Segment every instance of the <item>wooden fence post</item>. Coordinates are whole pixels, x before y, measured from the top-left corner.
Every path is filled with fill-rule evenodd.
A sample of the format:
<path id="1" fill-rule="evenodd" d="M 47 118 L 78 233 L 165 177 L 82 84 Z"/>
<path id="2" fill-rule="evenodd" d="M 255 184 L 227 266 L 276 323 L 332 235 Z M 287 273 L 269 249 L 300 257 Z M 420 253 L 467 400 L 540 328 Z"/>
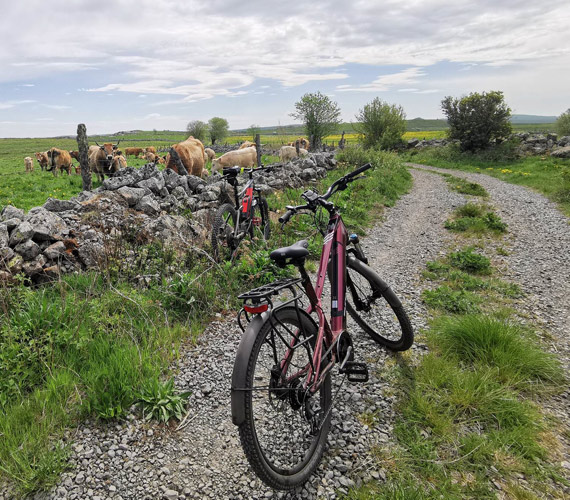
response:
<path id="1" fill-rule="evenodd" d="M 257 167 L 259 168 L 261 165 L 261 151 L 260 134 L 256 134 L 255 136 L 255 140 L 257 156 Z"/>
<path id="2" fill-rule="evenodd" d="M 92 178 L 88 160 L 88 141 L 85 124 L 79 124 L 77 128 L 77 139 L 80 165 L 82 180 L 82 185 L 83 191 L 91 191 L 92 187 Z"/>
<path id="3" fill-rule="evenodd" d="M 295 142 L 295 146 L 297 157 L 301 156 L 300 155 L 300 142 L 298 138 Z"/>

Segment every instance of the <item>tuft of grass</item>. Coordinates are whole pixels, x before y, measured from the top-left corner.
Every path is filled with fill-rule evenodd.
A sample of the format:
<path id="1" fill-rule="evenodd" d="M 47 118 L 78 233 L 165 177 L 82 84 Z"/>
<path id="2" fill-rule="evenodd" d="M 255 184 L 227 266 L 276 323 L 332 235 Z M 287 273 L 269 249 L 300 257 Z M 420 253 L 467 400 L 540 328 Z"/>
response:
<path id="1" fill-rule="evenodd" d="M 464 179 L 460 177 L 446 175 L 446 180 L 450 188 L 462 194 L 487 198 L 489 195 L 487 191 L 479 184 Z"/>
<path id="2" fill-rule="evenodd" d="M 495 370 L 497 380 L 506 386 L 522 389 L 534 389 L 546 385 L 560 385 L 564 380 L 563 371 L 559 361 L 551 354 L 540 349 L 530 332 L 511 322 L 487 316 L 467 315 L 468 316 L 441 318 L 432 329 L 430 334 L 437 337 L 437 343 L 446 355 L 456 357 L 459 361 L 473 365 L 483 365 Z"/>
<path id="3" fill-rule="evenodd" d="M 485 207 L 471 203 L 470 202 L 456 210 L 454 219 L 444 222 L 444 228 L 457 232 L 467 232 L 479 234 L 491 231 L 495 233 L 502 233 L 506 232 L 507 224 L 502 221 L 500 217 L 493 212 L 485 209 Z"/>
<path id="4" fill-rule="evenodd" d="M 170 419 L 175 418 L 180 421 L 183 417 L 187 398 L 191 393 L 190 391 L 179 393 L 175 391 L 173 378 L 164 382 L 154 379 L 147 380 L 143 385 L 138 398 L 138 405 L 142 411 L 144 420 L 149 420 L 154 419 L 160 422 L 167 423 Z"/>

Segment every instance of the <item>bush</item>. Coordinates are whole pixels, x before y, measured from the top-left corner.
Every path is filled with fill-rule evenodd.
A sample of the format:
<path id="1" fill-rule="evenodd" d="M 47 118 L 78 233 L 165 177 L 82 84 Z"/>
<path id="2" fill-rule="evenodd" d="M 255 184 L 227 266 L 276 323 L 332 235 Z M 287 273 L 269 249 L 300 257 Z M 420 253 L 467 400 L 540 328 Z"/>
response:
<path id="1" fill-rule="evenodd" d="M 377 97 L 370 103 L 365 105 L 356 116 L 359 123 L 354 127 L 361 135 L 361 141 L 365 148 L 372 148 L 389 149 L 394 147 L 401 142 L 403 134 L 406 130 L 405 114 L 402 106 L 390 105 Z"/>
<path id="2" fill-rule="evenodd" d="M 448 133 L 450 138 L 460 140 L 461 151 L 476 151 L 488 148 L 494 141 L 500 142 L 511 134 L 510 116 L 511 111 L 504 101 L 503 93 L 499 91 L 492 91 L 488 93 L 472 93 L 468 96 L 459 99 L 448 96 L 441 102 L 442 109 L 447 118 L 450 128 Z"/>
<path id="3" fill-rule="evenodd" d="M 570 135 L 570 107 L 566 112 L 562 113 L 558 118 L 555 125 L 557 131 L 559 135 L 565 136 Z"/>
<path id="4" fill-rule="evenodd" d="M 194 138 L 199 140 L 203 142 L 205 141 L 208 130 L 208 125 L 200 120 L 196 120 L 189 122 L 186 129 L 189 136 L 193 136 Z"/>

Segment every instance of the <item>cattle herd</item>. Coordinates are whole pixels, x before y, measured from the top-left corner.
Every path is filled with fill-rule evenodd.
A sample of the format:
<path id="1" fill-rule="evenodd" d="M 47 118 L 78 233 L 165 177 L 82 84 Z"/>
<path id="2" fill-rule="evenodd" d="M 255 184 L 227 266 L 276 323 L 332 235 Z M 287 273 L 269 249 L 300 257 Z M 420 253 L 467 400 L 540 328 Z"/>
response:
<path id="1" fill-rule="evenodd" d="M 255 166 L 257 162 L 257 153 L 256 144 L 250 141 L 246 141 L 236 150 L 230 151 L 216 158 L 216 153 L 210 148 L 205 148 L 201 141 L 191 136 L 188 139 L 172 146 L 165 156 L 158 155 L 155 147 L 130 147 L 124 149 L 124 153 L 119 148 L 120 140 L 115 144 L 109 143 L 90 145 L 88 152 L 88 163 L 91 172 L 96 174 L 99 181 L 103 181 L 105 175 L 109 175 L 127 166 L 126 157 L 133 156 L 145 160 L 149 163 L 162 164 L 176 172 L 183 175 L 194 175 L 203 178 L 210 174 L 206 168 L 210 161 L 212 172 L 220 172 L 224 167 L 237 166 L 245 168 Z M 79 161 L 79 152 L 63 150 L 54 147 L 47 151 L 35 153 L 35 157 L 41 169 L 52 172 L 54 176 L 65 171 L 69 176 L 73 169 L 76 174 L 80 174 L 80 165 L 73 165 L 73 159 Z M 278 152 L 280 161 L 285 162 L 297 157 L 306 155 L 309 148 L 309 141 L 304 138 L 299 138 L 294 142 L 282 147 Z M 28 156 L 24 158 L 26 172 L 32 172 L 34 168 L 33 159 Z"/>

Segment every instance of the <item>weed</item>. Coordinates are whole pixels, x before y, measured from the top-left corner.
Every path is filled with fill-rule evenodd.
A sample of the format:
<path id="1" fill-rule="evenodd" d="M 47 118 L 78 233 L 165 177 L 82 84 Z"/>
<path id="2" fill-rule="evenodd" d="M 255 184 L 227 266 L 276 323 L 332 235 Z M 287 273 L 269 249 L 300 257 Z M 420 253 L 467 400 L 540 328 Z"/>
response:
<path id="1" fill-rule="evenodd" d="M 502 221 L 501 218 L 491 211 L 488 211 L 485 207 L 471 203 L 466 204 L 455 211 L 455 219 L 444 222 L 444 228 L 457 232 L 468 232 L 478 234 L 490 231 L 497 233 L 502 233 L 506 232 L 507 224 Z"/>
<path id="2" fill-rule="evenodd" d="M 429 306 L 434 308 L 441 309 L 456 314 L 461 314 L 478 312 L 479 308 L 477 304 L 482 301 L 476 295 L 464 290 L 453 290 L 445 284 L 433 290 L 425 290 L 422 294 L 423 301 Z"/>
<path id="3" fill-rule="evenodd" d="M 473 251 L 473 247 L 468 247 L 464 249 L 450 254 L 449 257 L 450 264 L 454 267 L 472 274 L 491 274 L 490 260 L 488 258 Z"/>
<path id="4" fill-rule="evenodd" d="M 157 379 L 150 379 L 145 382 L 140 392 L 138 399 L 138 405 L 142 411 L 144 420 L 149 420 L 153 419 L 165 423 L 174 417 L 178 420 L 182 420 L 187 399 L 191 392 L 176 393 L 174 386 L 174 379 L 171 378 L 165 382 L 161 382 Z"/>

